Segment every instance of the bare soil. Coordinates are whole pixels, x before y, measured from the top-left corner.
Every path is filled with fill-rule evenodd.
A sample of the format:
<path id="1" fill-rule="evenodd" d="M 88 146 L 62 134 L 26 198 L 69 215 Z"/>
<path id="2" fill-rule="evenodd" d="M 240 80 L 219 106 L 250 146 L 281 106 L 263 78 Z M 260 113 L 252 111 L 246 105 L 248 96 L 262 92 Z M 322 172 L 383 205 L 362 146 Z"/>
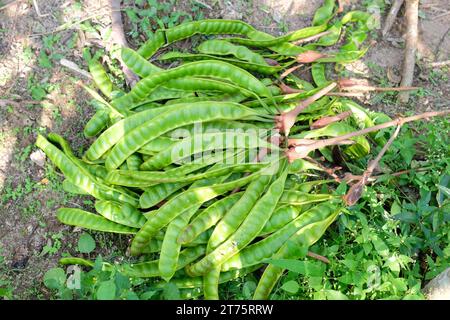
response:
<path id="1" fill-rule="evenodd" d="M 90 142 L 82 136 L 82 128 L 93 112 L 90 99 L 77 84 L 78 80 L 88 84 L 87 79 L 61 66 L 55 57 L 48 66 L 41 56 L 42 49 L 48 55 L 57 54 L 76 63 L 82 69 L 87 69 L 81 53 L 85 46 L 99 47 L 98 35 L 89 30 L 80 28 L 79 22 L 84 19 L 106 31 L 110 23 L 110 17 L 105 15 L 107 0 L 51 0 L 38 2 L 40 16 L 31 1 L 15 1 L 9 6 L 2 8 L 8 1 L 0 2 L 0 92 L 0 184 L 0 255 L 4 257 L 4 262 L 0 264 L 0 287 L 7 285 L 12 289 L 14 298 L 27 299 L 49 298 L 49 294 L 42 283 L 43 274 L 51 267 L 56 266 L 61 254 L 68 252 L 74 254 L 79 231 L 61 224 L 55 218 L 56 209 L 62 206 L 70 206 L 92 209 L 92 203 L 86 202 L 86 198 L 68 196 L 61 189 L 62 176 L 56 173 L 48 163 L 42 168 L 30 160 L 29 154 L 37 149 L 33 145 L 38 132 L 57 132 L 66 137 L 79 155 Z M 421 1 L 420 37 L 421 41 L 414 85 L 424 88 L 412 97 L 408 105 L 402 106 L 395 105 L 395 96 L 369 96 L 359 100 L 370 108 L 386 112 L 392 115 L 408 111 L 417 112 L 448 107 L 450 97 L 449 68 L 429 68 L 428 63 L 432 61 L 441 61 L 450 59 L 450 15 L 435 19 L 438 15 L 450 10 L 450 3 L 445 0 Z M 202 9 L 205 17 L 231 19 L 241 19 L 266 32 L 277 35 L 310 25 L 312 15 L 322 2 L 317 0 L 224 0 L 220 1 L 204 1 L 210 8 Z M 387 40 L 381 40 L 379 29 L 375 31 L 371 49 L 362 61 L 347 67 L 350 72 L 368 78 L 376 85 L 396 85 L 395 80 L 401 71 L 404 24 L 400 16 Z M 102 235 L 95 235 L 97 242 L 101 244 L 98 252 L 105 256 L 126 246 L 126 239 L 117 245 L 114 237 L 109 238 Z M 361 1 L 346 1 L 346 11 L 363 8 Z M 179 1 L 173 10 L 189 11 L 190 1 Z M 42 100 L 37 101 L 36 87 L 45 87 Z M 45 245 L 57 248 L 55 253 L 42 254 Z M 48 49 L 51 36 L 58 37 L 58 41 Z M 130 29 L 130 22 L 124 17 L 126 29 Z"/>

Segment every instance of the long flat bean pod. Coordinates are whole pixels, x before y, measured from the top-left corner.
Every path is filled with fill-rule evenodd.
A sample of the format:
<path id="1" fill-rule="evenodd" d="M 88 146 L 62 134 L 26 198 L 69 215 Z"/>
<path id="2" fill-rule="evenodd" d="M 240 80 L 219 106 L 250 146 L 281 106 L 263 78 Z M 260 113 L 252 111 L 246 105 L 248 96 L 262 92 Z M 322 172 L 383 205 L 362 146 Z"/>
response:
<path id="1" fill-rule="evenodd" d="M 331 194 L 314 194 L 306 193 L 301 191 L 293 190 L 289 190 L 284 192 L 279 202 L 283 204 L 288 204 L 298 206 L 318 202 L 328 201 L 336 198 L 336 196 Z"/>
<path id="2" fill-rule="evenodd" d="M 208 243 L 208 252 L 213 251 L 231 235 L 234 233 L 245 219 L 255 204 L 267 188 L 272 178 L 270 175 L 261 175 L 260 177 L 249 184 L 242 196 L 225 215 L 215 227 Z"/>
<path id="3" fill-rule="evenodd" d="M 175 60 L 179 59 L 188 61 L 209 60 L 213 60 L 220 61 L 228 63 L 236 66 L 246 70 L 257 72 L 262 74 L 271 75 L 276 73 L 284 69 L 280 66 L 273 66 L 266 64 L 261 64 L 234 59 L 225 57 L 216 57 L 212 55 L 202 53 L 198 54 L 184 53 L 173 51 L 158 57 L 159 60 Z M 288 63 L 291 64 L 295 62 L 293 61 Z"/>
<path id="4" fill-rule="evenodd" d="M 176 240 L 177 237 L 181 231 L 186 225 L 191 218 L 197 211 L 201 205 L 197 205 L 183 212 L 169 223 L 167 228 L 165 234 L 160 253 L 160 257 L 158 267 L 161 276 L 164 280 L 169 281 L 174 275 L 177 268 L 181 246 Z"/>
<path id="5" fill-rule="evenodd" d="M 124 111 L 128 110 L 130 105 L 143 100 L 158 86 L 169 80 L 189 76 L 209 77 L 227 80 L 237 85 L 255 93 L 257 95 L 263 97 L 271 97 L 270 91 L 256 78 L 246 71 L 231 64 L 225 62 L 212 60 L 204 60 L 185 64 L 175 68 L 153 74 L 139 81 L 130 92 L 123 96 L 112 101 L 112 105 L 119 110 Z"/>
<path id="6" fill-rule="evenodd" d="M 159 260 L 154 260 L 152 261 L 143 262 L 132 264 L 128 264 L 121 267 L 121 272 L 126 275 L 129 276 L 145 278 L 153 277 L 157 277 L 161 276 L 158 266 L 159 264 Z M 205 246 L 197 246 L 195 247 L 187 248 L 181 251 L 179 255 L 178 263 L 176 269 L 179 270 L 183 268 L 190 263 L 191 263 L 200 257 L 204 254 L 206 250 Z"/>
<path id="7" fill-rule="evenodd" d="M 111 151 L 106 160 L 105 165 L 108 170 L 114 169 L 121 165 L 125 159 L 152 140 L 165 133 L 180 127 L 198 122 L 205 122 L 222 119 L 234 120 L 254 118 L 260 115 L 252 110 L 236 103 L 224 102 L 203 102 L 195 104 L 187 104 L 180 110 L 167 111 L 158 117 L 145 122 L 128 133 L 118 141 Z"/>
<path id="8" fill-rule="evenodd" d="M 146 188 L 144 192 L 140 197 L 139 202 L 141 208 L 149 208 L 156 205 L 178 190 L 189 184 L 185 182 L 180 182 L 178 183 L 165 183 L 159 184 Z"/>
<path id="9" fill-rule="evenodd" d="M 220 275 L 221 271 L 220 266 L 216 266 L 216 267 L 212 269 L 203 276 L 203 288 L 204 296 L 205 300 L 219 300 L 219 292 L 218 288 L 220 277 Z"/>
<path id="10" fill-rule="evenodd" d="M 187 157 L 200 152 L 204 152 L 210 150 L 226 149 L 259 148 L 268 148 L 277 149 L 278 147 L 269 143 L 258 136 L 256 131 L 248 133 L 244 132 L 218 132 L 213 133 L 205 133 L 198 135 L 194 135 L 179 142 L 171 147 L 160 152 L 141 165 L 140 170 L 155 170 L 163 168 L 168 165 L 176 162 L 180 159 Z"/>
<path id="11" fill-rule="evenodd" d="M 264 58 L 259 54 L 251 50 L 244 46 L 239 46 L 225 40 L 219 40 L 215 39 L 202 42 L 197 48 L 198 52 L 213 55 L 232 55 L 239 59 L 252 63 L 264 65 L 268 65 Z"/>
<path id="12" fill-rule="evenodd" d="M 261 263 L 265 260 L 269 258 L 274 254 L 285 244 L 287 240 L 302 229 L 310 224 L 326 219 L 333 214 L 336 209 L 335 204 L 323 203 L 308 210 L 286 225 L 267 237 L 245 248 L 240 252 L 229 259 L 222 266 L 222 270 L 225 271 L 232 269 L 241 268 Z"/>
<path id="13" fill-rule="evenodd" d="M 95 208 L 97 212 L 107 219 L 120 224 L 136 228 L 139 228 L 143 226 L 147 220 L 142 214 L 139 210 L 127 203 L 122 204 L 112 201 L 100 200 L 95 201 Z"/>
<path id="14" fill-rule="evenodd" d="M 172 107 L 166 107 L 154 108 L 139 112 L 119 121 L 110 127 L 99 136 L 89 148 L 86 152 L 85 157 L 92 161 L 99 159 L 103 155 L 119 141 L 125 134 L 125 133 L 163 113 L 181 106 Z"/>
<path id="15" fill-rule="evenodd" d="M 293 254 L 291 248 L 295 246 L 307 248 L 320 239 L 320 238 L 325 232 L 328 227 L 335 219 L 341 210 L 336 210 L 334 214 L 321 221 L 310 224 L 300 230 L 294 235 L 290 239 L 286 244 L 282 246 L 276 254 L 271 259 L 282 259 L 289 258 L 294 259 L 299 257 Z M 281 268 L 270 264 L 265 270 L 258 284 L 253 297 L 254 300 L 268 299 L 270 293 L 280 277 L 284 270 Z"/>
<path id="16" fill-rule="evenodd" d="M 36 142 L 37 145 L 63 173 L 70 182 L 86 192 L 99 199 L 110 200 L 115 200 L 129 203 L 135 206 L 138 204 L 138 199 L 125 193 L 120 192 L 106 185 L 100 183 L 81 167 L 76 165 L 73 161 L 56 147 L 49 142 L 42 136 L 38 135 Z"/>
<path id="17" fill-rule="evenodd" d="M 113 89 L 113 85 L 106 72 L 102 65 L 96 60 L 92 59 L 91 59 L 88 64 L 89 70 L 92 76 L 93 81 L 100 90 L 106 97 L 110 97 Z"/>
<path id="18" fill-rule="evenodd" d="M 261 171 L 242 178 L 221 184 L 220 184 L 192 189 L 186 191 L 172 198 L 159 209 L 145 224 L 136 235 L 131 245 L 131 255 L 139 255 L 143 249 L 156 232 L 165 226 L 179 214 L 178 209 L 179 207 L 188 209 L 198 204 L 203 203 L 220 195 L 239 187 L 246 185 L 261 174 Z"/>
<path id="19" fill-rule="evenodd" d="M 288 170 L 284 169 L 281 174 L 269 187 L 267 191 L 258 201 L 254 206 L 240 227 L 224 242 L 218 247 L 198 262 L 188 267 L 188 274 L 192 276 L 203 275 L 215 266 L 220 265 L 232 256 L 241 250 L 257 237 L 274 210 L 283 191 Z"/>
<path id="20" fill-rule="evenodd" d="M 158 183 L 167 183 L 190 182 L 202 179 L 221 176 L 231 172 L 254 172 L 263 169 L 268 163 L 244 163 L 240 164 L 224 165 L 217 169 L 204 172 L 187 175 L 176 175 L 173 171 L 177 170 L 175 169 L 168 171 L 142 171 L 120 170 L 110 171 L 105 180 L 111 184 L 118 184 L 124 186 L 136 187 L 149 186 Z"/>
<path id="21" fill-rule="evenodd" d="M 247 268 L 235 270 L 231 270 L 226 272 L 221 272 L 219 278 L 219 284 L 227 282 L 244 276 L 252 272 L 253 272 L 261 267 L 261 265 L 258 265 Z M 197 276 L 199 277 L 190 277 L 176 278 L 172 279 L 169 283 L 174 283 L 179 289 L 188 288 L 197 288 L 195 287 L 203 288 L 203 277 Z M 165 281 L 156 283 L 154 285 L 158 288 L 162 288 L 166 283 Z"/>
<path id="22" fill-rule="evenodd" d="M 300 214 L 300 209 L 297 207 L 289 205 L 286 206 L 282 206 L 276 209 L 266 224 L 260 234 L 268 234 L 272 233 L 276 231 L 288 223 L 293 220 Z"/>
<path id="23" fill-rule="evenodd" d="M 309 27 L 298 30 L 286 35 L 272 39 L 268 40 L 260 40 L 240 38 L 227 38 L 227 40 L 233 42 L 241 44 L 248 46 L 263 47 L 271 47 L 287 42 L 295 41 L 300 39 L 309 37 L 317 34 L 327 29 L 327 24 L 322 25 Z"/>
<path id="24" fill-rule="evenodd" d="M 156 66 L 148 61 L 144 58 L 137 52 L 127 47 L 121 47 L 121 56 L 122 60 L 130 70 L 131 70 L 136 74 L 143 78 L 148 76 L 154 73 L 162 71 L 163 69 Z"/>
<path id="25" fill-rule="evenodd" d="M 83 131 L 85 137 L 92 137 L 98 134 L 99 133 L 106 127 L 109 120 L 109 114 L 110 113 L 105 110 L 101 109 L 96 111 L 96 112 L 92 117 L 86 124 Z"/>
<path id="26" fill-rule="evenodd" d="M 138 229 L 122 225 L 111 221 L 103 217 L 80 209 L 70 208 L 60 208 L 57 213 L 57 217 L 60 222 L 70 225 L 84 228 L 97 231 L 126 234 L 135 234 Z"/>
<path id="27" fill-rule="evenodd" d="M 188 243 L 190 242 L 203 232 L 207 230 L 211 227 L 215 225 L 225 214 L 242 196 L 242 192 L 238 192 L 230 195 L 218 201 L 217 201 L 206 209 L 194 219 L 181 232 L 177 240 L 178 242 L 183 243 Z"/>

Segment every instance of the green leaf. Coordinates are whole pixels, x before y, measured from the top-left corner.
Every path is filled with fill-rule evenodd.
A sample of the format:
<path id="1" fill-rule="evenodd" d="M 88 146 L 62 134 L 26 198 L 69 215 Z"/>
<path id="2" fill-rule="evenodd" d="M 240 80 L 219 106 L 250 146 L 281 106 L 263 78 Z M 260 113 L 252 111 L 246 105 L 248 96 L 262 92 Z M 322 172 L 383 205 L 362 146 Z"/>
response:
<path id="1" fill-rule="evenodd" d="M 78 251 L 81 253 L 88 253 L 92 252 L 95 248 L 96 246 L 95 241 L 90 234 L 86 233 L 83 233 L 80 237 L 78 243 Z"/>
<path id="2" fill-rule="evenodd" d="M 48 56 L 45 52 L 46 51 L 41 50 L 40 53 L 38 60 L 39 66 L 43 68 L 51 68 L 52 66 L 52 64 Z"/>
<path id="3" fill-rule="evenodd" d="M 377 253 L 383 257 L 386 257 L 389 253 L 389 249 L 383 240 L 382 240 L 376 235 L 375 234 L 372 238 L 372 242 L 374 246 Z"/>
<path id="4" fill-rule="evenodd" d="M 98 301 L 99 300 L 112 300 L 115 298 L 116 292 L 116 287 L 115 283 L 111 280 L 109 280 L 101 283 L 96 292 Z"/>
<path id="5" fill-rule="evenodd" d="M 129 291 L 128 293 L 127 291 L 126 300 L 140 300 L 138 295 L 134 292 L 133 291 Z"/>
<path id="6" fill-rule="evenodd" d="M 321 277 L 324 273 L 326 268 L 324 264 L 319 262 L 305 261 L 301 261 L 289 259 L 282 259 L 272 260 L 272 259 L 268 261 L 269 263 L 287 270 L 307 276 L 316 276 Z"/>
<path id="7" fill-rule="evenodd" d="M 406 280 L 402 278 L 395 278 L 391 280 L 391 282 L 397 291 L 398 291 L 402 292 L 407 291 L 407 287 Z"/>
<path id="8" fill-rule="evenodd" d="M 68 289 L 69 288 L 65 288 L 60 292 L 59 296 L 60 295 L 61 300 L 73 300 L 73 294 L 72 290 Z"/>
<path id="9" fill-rule="evenodd" d="M 33 86 L 31 89 L 31 95 L 34 100 L 40 101 L 44 99 L 47 94 L 47 93 L 42 87 L 38 86 Z"/>
<path id="10" fill-rule="evenodd" d="M 348 297 L 344 294 L 338 291 L 334 290 L 324 290 L 327 300 L 348 300 Z"/>
<path id="11" fill-rule="evenodd" d="M 163 297 L 168 300 L 178 300 L 182 297 L 180 297 L 180 292 L 177 286 L 173 283 L 168 282 L 164 287 L 163 292 Z"/>
<path id="12" fill-rule="evenodd" d="M 158 292 L 153 290 L 149 291 L 147 291 L 142 294 L 141 293 L 140 300 L 149 300 Z"/>
<path id="13" fill-rule="evenodd" d="M 243 286 L 243 295 L 245 299 L 251 299 L 252 296 L 256 288 L 256 283 L 253 281 L 246 281 Z"/>
<path id="14" fill-rule="evenodd" d="M 61 268 L 56 267 L 58 268 L 53 268 L 47 271 L 44 276 L 44 284 L 47 288 L 52 289 L 58 289 L 65 285 L 66 277 L 65 271 Z"/>
<path id="15" fill-rule="evenodd" d="M 115 275 L 115 283 L 119 292 L 124 291 L 130 288 L 131 286 L 129 278 L 118 272 Z"/>
<path id="16" fill-rule="evenodd" d="M 400 213 L 401 213 L 401 208 L 400 204 L 396 201 L 393 201 L 390 212 L 392 216 L 396 215 Z"/>
<path id="17" fill-rule="evenodd" d="M 397 273 L 400 272 L 400 264 L 397 260 L 395 256 L 391 256 L 385 263 L 385 264 L 382 266 L 387 267 L 392 271 Z"/>
<path id="18" fill-rule="evenodd" d="M 299 285 L 296 281 L 292 280 L 288 281 L 282 285 L 281 289 L 287 292 L 288 293 L 293 295 L 297 293 L 299 289 Z"/>

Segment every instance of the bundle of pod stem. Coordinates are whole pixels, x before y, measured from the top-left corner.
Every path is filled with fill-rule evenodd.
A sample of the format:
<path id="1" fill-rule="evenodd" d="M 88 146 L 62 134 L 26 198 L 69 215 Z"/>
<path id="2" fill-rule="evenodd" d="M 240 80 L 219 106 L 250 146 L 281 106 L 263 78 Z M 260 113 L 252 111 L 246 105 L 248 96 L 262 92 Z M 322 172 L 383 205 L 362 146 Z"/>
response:
<path id="1" fill-rule="evenodd" d="M 325 72 L 327 64 L 334 64 L 338 68 L 363 56 L 368 48 L 362 46 L 370 26 L 371 15 L 355 10 L 340 17 L 334 1 L 326 1 L 314 16 L 312 26 L 278 37 L 261 32 L 241 21 L 223 20 L 205 20 L 185 23 L 170 29 L 158 30 L 138 51 L 123 47 L 121 53 L 122 61 L 142 79 L 127 93 L 116 88 L 100 62 L 90 59 L 89 68 L 97 89 L 86 88 L 98 102 L 98 109 L 83 131 L 86 137 L 98 136 L 80 160 L 75 156 L 66 140 L 58 135 L 39 136 L 36 143 L 65 176 L 64 189 L 69 192 L 94 196 L 97 214 L 69 207 L 58 209 L 57 218 L 63 223 L 97 231 L 132 235 L 130 254 L 141 258 L 137 262 L 119 265 L 120 272 L 130 277 L 155 278 L 154 285 L 161 288 L 168 282 L 176 284 L 185 298 L 219 299 L 218 285 L 258 270 L 258 277 L 263 272 L 254 294 L 254 299 L 267 299 L 284 270 L 268 263 L 269 259 L 298 259 L 308 253 L 308 248 L 320 238 L 345 207 L 357 201 L 373 169 L 366 172 L 344 197 L 336 194 L 336 183 L 341 181 L 335 170 L 337 165 L 345 165 L 367 156 L 374 145 L 388 147 L 387 132 L 376 134 L 376 130 L 397 126 L 424 116 L 391 120 L 388 116 L 366 110 L 347 97 L 355 92 L 372 88 L 350 79 L 329 80 Z M 155 55 L 159 49 L 197 34 L 209 37 L 190 53 L 172 52 Z M 150 62 L 149 58 L 180 61 L 177 67 L 163 69 Z M 76 257 L 62 259 L 60 263 L 92 266 L 93 262 Z M 303 80 L 292 73 L 295 69 L 312 74 L 313 83 Z M 344 44 L 334 51 L 320 52 L 338 42 Z"/>

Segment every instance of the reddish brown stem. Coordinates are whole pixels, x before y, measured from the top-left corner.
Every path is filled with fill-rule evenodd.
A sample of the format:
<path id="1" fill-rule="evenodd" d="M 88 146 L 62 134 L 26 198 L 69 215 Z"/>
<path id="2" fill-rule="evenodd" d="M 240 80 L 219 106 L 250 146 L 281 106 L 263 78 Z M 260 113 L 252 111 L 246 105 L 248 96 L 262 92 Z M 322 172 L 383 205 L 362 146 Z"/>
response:
<path id="1" fill-rule="evenodd" d="M 342 13 L 344 10 L 344 6 L 343 1 L 345 0 L 338 0 L 338 6 L 337 13 Z"/>
<path id="2" fill-rule="evenodd" d="M 419 87 L 384 87 L 364 86 L 353 86 L 349 87 L 345 87 L 341 88 L 342 90 L 353 91 L 361 91 L 365 92 L 374 91 L 382 92 L 391 91 L 408 91 L 417 90 L 421 88 Z"/>
<path id="3" fill-rule="evenodd" d="M 375 168 L 377 167 L 382 157 L 393 142 L 399 133 L 401 128 L 402 124 L 399 124 L 396 129 L 394 133 L 387 142 L 374 160 L 369 162 L 369 164 L 362 176 L 362 179 L 352 186 L 347 193 L 343 198 L 344 202 L 349 206 L 353 205 L 359 200 L 362 195 L 363 190 Z"/>
<path id="4" fill-rule="evenodd" d="M 405 87 L 376 87 L 370 85 L 367 79 L 344 78 L 338 80 L 338 86 L 340 90 L 349 91 L 361 91 L 365 92 L 372 91 L 407 91 L 421 89 L 418 87 L 411 87 L 413 86 Z"/>
<path id="5" fill-rule="evenodd" d="M 317 260 L 324 262 L 324 263 L 329 264 L 330 262 L 331 261 L 327 258 L 318 254 L 314 253 L 310 251 L 308 251 L 307 256 L 308 256 Z"/>
<path id="6" fill-rule="evenodd" d="M 299 65 L 289 68 L 283 72 L 280 76 L 280 81 L 284 79 L 287 76 L 304 65 L 300 64 Z"/>
<path id="7" fill-rule="evenodd" d="M 346 111 L 341 113 L 334 116 L 330 116 L 321 118 L 317 120 L 310 125 L 310 129 L 317 129 L 322 128 L 332 123 L 333 123 L 344 120 L 352 115 L 352 111 Z"/>
<path id="8" fill-rule="evenodd" d="M 419 168 L 417 169 L 413 169 L 398 171 L 400 172 L 382 174 L 377 176 L 373 176 L 368 179 L 368 182 L 375 182 L 375 181 L 387 176 L 397 177 L 402 175 L 407 174 L 413 171 L 418 172 L 422 172 L 427 171 L 430 169 L 428 168 Z M 344 178 L 342 180 L 348 183 L 350 183 L 354 181 L 358 181 L 362 179 L 364 177 L 361 175 L 354 175 L 350 173 L 346 173 Z"/>
<path id="9" fill-rule="evenodd" d="M 313 41 L 315 40 L 331 33 L 330 31 L 325 31 L 320 33 L 319 33 L 315 35 L 292 42 L 295 45 L 299 45 L 308 42 Z"/>
<path id="10" fill-rule="evenodd" d="M 331 92 L 326 94 L 326 96 L 331 96 L 350 97 L 356 97 L 361 96 L 364 94 L 360 92 Z M 303 93 L 306 90 L 296 89 L 295 89 L 281 82 L 279 86 L 283 94 Z"/>
<path id="11" fill-rule="evenodd" d="M 305 159 L 310 162 L 314 164 L 321 169 L 326 173 L 332 177 L 337 183 L 341 183 L 341 179 L 336 175 L 335 171 L 341 170 L 343 168 L 341 167 L 327 168 L 319 162 L 312 158 L 308 157 L 305 158 Z"/>
<path id="12" fill-rule="evenodd" d="M 330 84 L 313 95 L 304 100 L 299 104 L 298 104 L 296 108 L 288 112 L 282 114 L 276 118 L 276 127 L 283 133 L 288 136 L 290 130 L 295 123 L 297 115 L 303 110 L 311 104 L 325 95 L 336 87 L 336 83 L 332 83 Z"/>

